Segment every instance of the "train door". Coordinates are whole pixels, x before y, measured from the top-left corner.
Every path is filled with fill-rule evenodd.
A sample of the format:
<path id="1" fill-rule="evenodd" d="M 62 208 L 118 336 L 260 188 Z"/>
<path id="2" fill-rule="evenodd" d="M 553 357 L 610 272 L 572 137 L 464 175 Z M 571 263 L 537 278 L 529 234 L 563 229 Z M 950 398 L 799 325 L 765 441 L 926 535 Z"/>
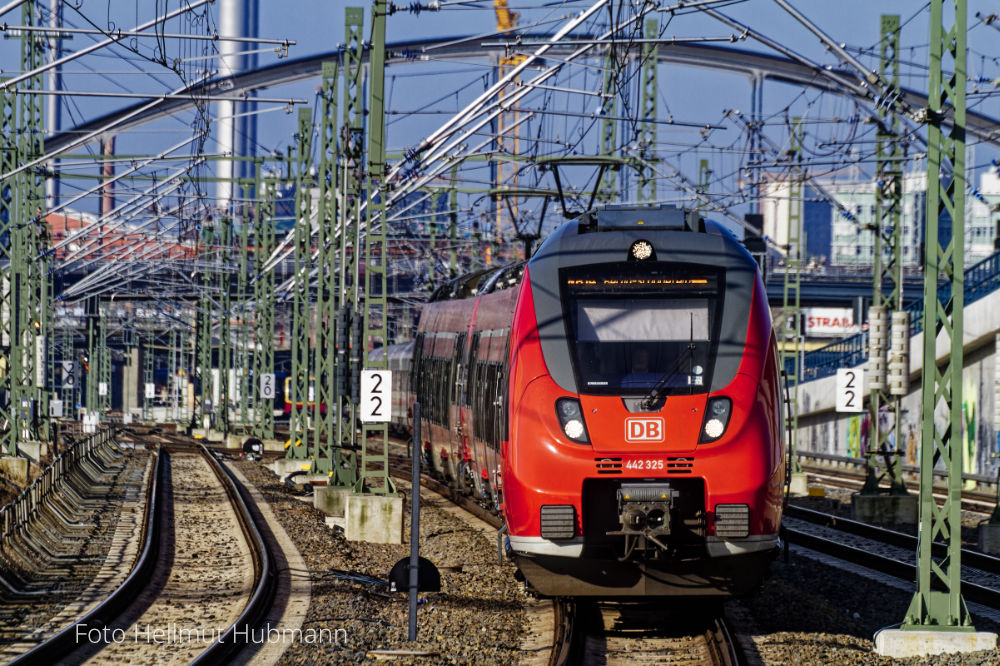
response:
<path id="1" fill-rule="evenodd" d="M 449 470 L 450 478 L 456 480 L 460 478 L 461 467 L 465 458 L 463 450 L 464 415 L 462 407 L 463 387 L 466 378 L 464 369 L 466 358 L 466 349 L 467 333 L 463 332 L 457 336 L 450 366 L 450 373 L 448 410 L 450 419 L 449 460 Z"/>
<path id="2" fill-rule="evenodd" d="M 431 398 L 428 412 L 431 449 L 431 459 L 435 471 L 442 477 L 448 474 L 447 466 L 449 434 L 448 400 L 451 375 L 451 357 L 453 352 L 448 343 L 454 341 L 448 333 L 438 332 L 435 336 L 433 355 L 429 376 Z"/>
<path id="3" fill-rule="evenodd" d="M 485 444 L 483 466 L 488 483 L 487 488 L 494 506 L 499 506 L 499 497 L 496 490 L 497 477 L 500 467 L 499 449 L 503 434 L 506 397 L 504 389 L 505 383 L 505 355 L 508 335 L 505 331 L 494 331 L 491 338 L 483 375 L 484 413 L 486 417 L 482 430 L 482 436 Z"/>
<path id="4" fill-rule="evenodd" d="M 465 492 L 473 494 L 477 499 L 484 497 L 484 489 L 480 469 L 485 459 L 479 435 L 483 418 L 482 405 L 481 369 L 483 365 L 479 360 L 481 346 L 488 345 L 488 339 L 483 340 L 480 331 L 473 332 L 468 358 L 466 386 L 466 411 L 468 420 L 466 420 L 464 461 L 461 477 Z"/>
<path id="5" fill-rule="evenodd" d="M 414 358 L 411 378 L 412 392 L 421 406 L 420 417 L 421 449 L 424 453 L 424 466 L 432 465 L 431 454 L 433 448 L 431 439 L 430 416 L 432 409 L 432 397 L 430 386 L 432 359 L 428 358 L 430 349 L 433 343 L 433 333 L 429 339 L 425 333 L 419 333 L 416 339 L 414 349 Z"/>
<path id="6" fill-rule="evenodd" d="M 510 345 L 509 328 L 502 335 L 493 338 L 493 344 L 495 348 L 491 349 L 491 358 L 495 360 L 495 372 L 492 378 L 493 420 L 490 430 L 490 440 L 487 449 L 487 461 L 490 478 L 490 487 L 495 507 L 500 508 L 502 493 L 502 481 L 500 476 L 502 467 L 501 450 L 502 443 L 508 438 L 507 407 L 507 380 L 509 367 L 507 362 Z"/>

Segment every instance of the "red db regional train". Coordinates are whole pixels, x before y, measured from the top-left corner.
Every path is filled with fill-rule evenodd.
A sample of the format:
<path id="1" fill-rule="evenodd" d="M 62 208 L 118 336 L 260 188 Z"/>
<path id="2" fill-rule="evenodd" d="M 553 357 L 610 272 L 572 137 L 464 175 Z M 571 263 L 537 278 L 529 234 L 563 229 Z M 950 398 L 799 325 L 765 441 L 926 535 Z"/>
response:
<path id="1" fill-rule="evenodd" d="M 763 282 L 756 263 L 729 231 L 692 213 L 669 207 L 608 207 L 585 214 L 557 229 L 528 261 L 459 278 L 438 290 L 424 309 L 413 346 L 392 351 L 397 407 L 420 400 L 424 456 L 434 472 L 503 513 L 507 547 L 529 585 L 541 595 L 606 597 L 727 595 L 749 592 L 757 586 L 777 548 L 785 467 L 778 357 Z"/>

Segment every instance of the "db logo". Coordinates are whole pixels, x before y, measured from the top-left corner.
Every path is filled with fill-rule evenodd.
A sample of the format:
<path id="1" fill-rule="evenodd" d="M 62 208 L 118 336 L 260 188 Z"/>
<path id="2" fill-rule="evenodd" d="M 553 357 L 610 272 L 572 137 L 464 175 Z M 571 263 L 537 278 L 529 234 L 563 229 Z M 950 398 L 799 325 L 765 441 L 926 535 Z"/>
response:
<path id="1" fill-rule="evenodd" d="M 659 417 L 631 417 L 625 419 L 625 438 L 627 442 L 660 442 L 664 440 L 664 420 Z"/>

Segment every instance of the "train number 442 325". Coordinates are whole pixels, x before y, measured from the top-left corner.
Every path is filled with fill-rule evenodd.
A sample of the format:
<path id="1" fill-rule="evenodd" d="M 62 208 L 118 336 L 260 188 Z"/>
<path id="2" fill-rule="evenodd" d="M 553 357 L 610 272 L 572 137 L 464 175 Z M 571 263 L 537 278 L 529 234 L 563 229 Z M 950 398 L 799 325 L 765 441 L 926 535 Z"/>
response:
<path id="1" fill-rule="evenodd" d="M 625 469 L 630 470 L 661 470 L 665 468 L 665 464 L 663 459 L 632 459 L 625 461 Z"/>

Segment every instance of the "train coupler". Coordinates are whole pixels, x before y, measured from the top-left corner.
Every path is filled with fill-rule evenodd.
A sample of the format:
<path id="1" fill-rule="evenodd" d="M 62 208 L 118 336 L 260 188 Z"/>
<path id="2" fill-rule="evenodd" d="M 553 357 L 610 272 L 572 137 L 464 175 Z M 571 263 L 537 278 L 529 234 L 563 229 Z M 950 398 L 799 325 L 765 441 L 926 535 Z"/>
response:
<path id="1" fill-rule="evenodd" d="M 671 508 L 679 493 L 667 483 L 623 483 L 617 492 L 619 529 L 607 532 L 607 535 L 625 536 L 625 551 L 620 560 L 627 560 L 636 549 L 647 550 L 650 544 L 662 551 L 667 551 L 670 547 L 660 539 L 671 535 Z"/>

